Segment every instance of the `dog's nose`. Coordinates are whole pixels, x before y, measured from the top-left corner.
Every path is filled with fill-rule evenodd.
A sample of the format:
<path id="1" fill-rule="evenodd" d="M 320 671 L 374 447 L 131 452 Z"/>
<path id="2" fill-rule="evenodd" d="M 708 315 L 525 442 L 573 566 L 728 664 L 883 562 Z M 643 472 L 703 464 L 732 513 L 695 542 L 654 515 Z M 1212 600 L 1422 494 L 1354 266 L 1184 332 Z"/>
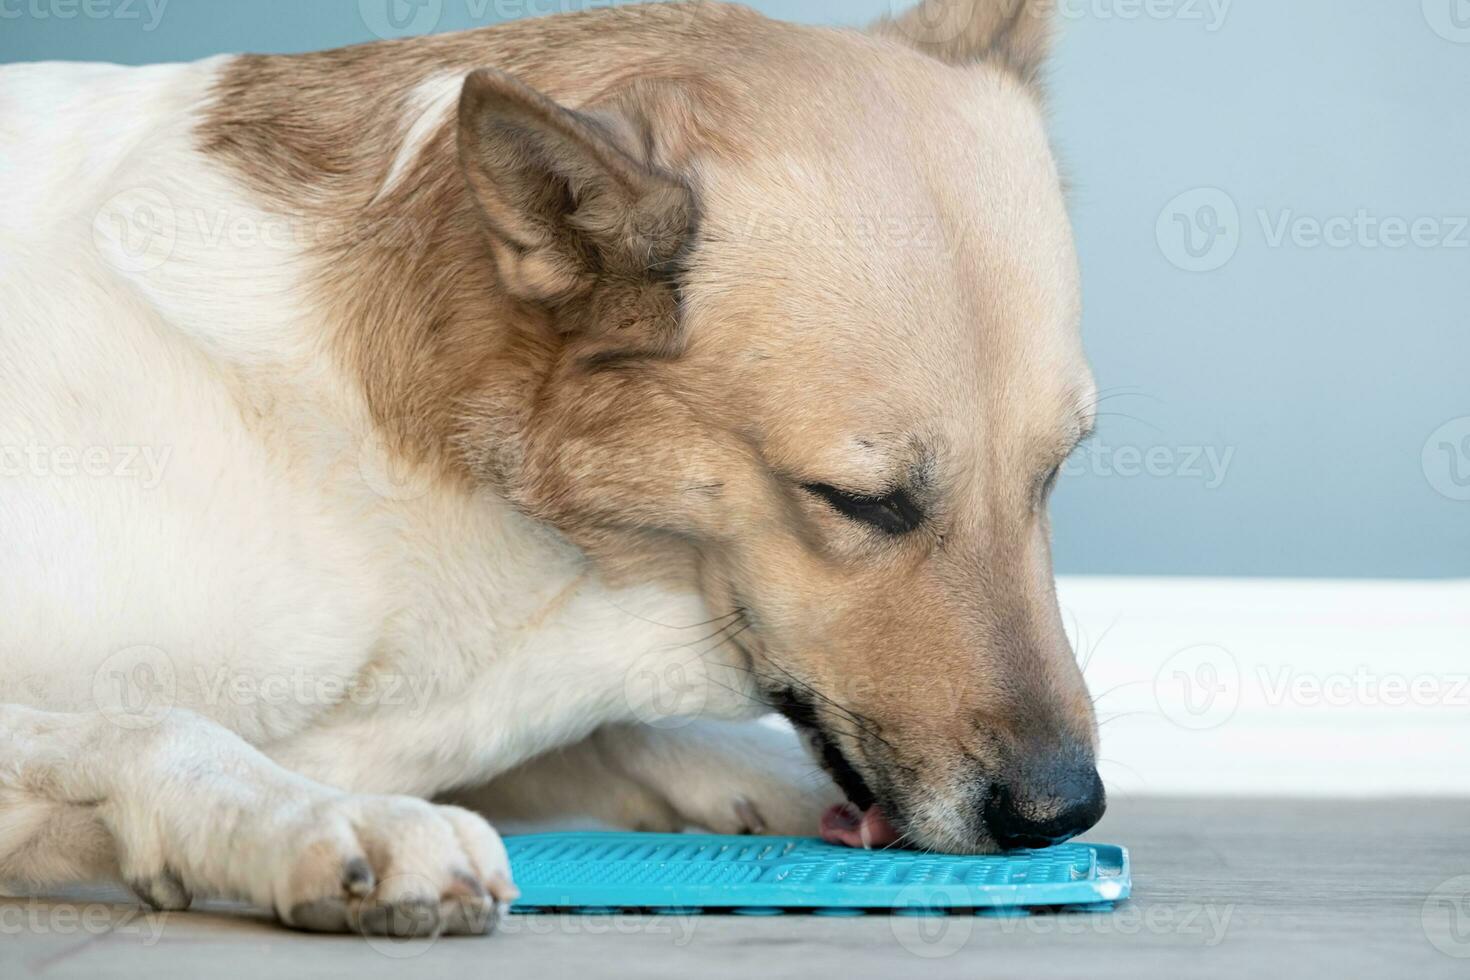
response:
<path id="1" fill-rule="evenodd" d="M 1001 783 L 993 785 L 984 808 L 984 818 L 992 837 L 1001 848 L 1007 850 L 1048 847 L 1059 844 L 1088 830 L 1100 820 L 1106 808 L 1105 792 L 1094 766 L 1054 768 L 1042 779 L 1022 781 L 1015 785 Z"/>

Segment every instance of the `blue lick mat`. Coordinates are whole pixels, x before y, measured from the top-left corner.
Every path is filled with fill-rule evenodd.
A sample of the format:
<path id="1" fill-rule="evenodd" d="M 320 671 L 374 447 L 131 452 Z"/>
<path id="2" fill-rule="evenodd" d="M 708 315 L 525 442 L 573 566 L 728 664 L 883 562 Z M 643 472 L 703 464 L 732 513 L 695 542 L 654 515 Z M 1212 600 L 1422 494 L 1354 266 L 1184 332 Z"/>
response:
<path id="1" fill-rule="evenodd" d="M 716 908 L 754 914 L 794 910 L 817 911 L 868 910 L 916 913 L 964 910 L 999 912 L 1036 907 L 1103 907 L 1129 896 L 1131 885 L 1128 852 L 1117 846 L 1073 843 L 1042 850 L 991 856 L 953 856 L 902 850 L 859 851 L 808 838 L 622 833 L 556 833 L 507 837 L 515 883 L 523 895 L 512 911 L 527 913 L 566 908 L 588 913 L 627 908 L 690 912 Z"/>

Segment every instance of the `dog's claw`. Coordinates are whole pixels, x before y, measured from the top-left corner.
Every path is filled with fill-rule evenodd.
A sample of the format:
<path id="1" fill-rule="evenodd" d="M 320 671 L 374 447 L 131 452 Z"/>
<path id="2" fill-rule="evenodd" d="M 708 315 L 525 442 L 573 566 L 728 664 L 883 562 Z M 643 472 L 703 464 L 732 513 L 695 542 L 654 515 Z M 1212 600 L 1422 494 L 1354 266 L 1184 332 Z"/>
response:
<path id="1" fill-rule="evenodd" d="M 736 814 L 742 826 L 742 833 L 752 835 L 759 835 L 765 833 L 767 826 L 761 814 L 752 802 L 744 797 L 736 799 L 735 806 Z"/>
<path id="2" fill-rule="evenodd" d="M 180 878 L 168 869 L 164 869 L 157 874 L 146 878 L 128 880 L 128 887 L 144 902 L 156 911 L 185 911 L 192 905 L 193 896 Z"/>
<path id="3" fill-rule="evenodd" d="M 365 934 L 382 935 L 397 938 L 421 938 L 439 935 L 442 930 L 442 920 L 438 903 L 424 900 L 405 900 L 399 902 L 367 905 L 361 909 L 358 918 L 360 931 Z"/>
<path id="4" fill-rule="evenodd" d="M 375 877 L 369 863 L 362 857 L 351 859 L 344 867 L 343 876 L 343 884 L 346 891 L 353 896 L 361 898 L 369 895 L 375 886 Z"/>
<path id="5" fill-rule="evenodd" d="M 333 898 L 299 904 L 291 908 L 288 915 L 282 917 L 284 921 L 294 928 L 309 932 L 338 933 L 347 931 L 348 923 L 348 911 L 346 902 L 340 899 Z"/>

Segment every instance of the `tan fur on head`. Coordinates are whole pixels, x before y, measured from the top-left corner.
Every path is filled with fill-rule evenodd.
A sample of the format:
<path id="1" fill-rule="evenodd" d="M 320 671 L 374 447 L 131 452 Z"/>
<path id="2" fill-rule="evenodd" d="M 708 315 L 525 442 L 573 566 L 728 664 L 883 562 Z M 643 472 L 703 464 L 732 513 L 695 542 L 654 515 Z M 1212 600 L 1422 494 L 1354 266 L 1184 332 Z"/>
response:
<path id="1" fill-rule="evenodd" d="M 902 15 L 884 19 L 874 28 L 878 33 L 909 43 L 927 53 L 952 63 L 960 64 L 988 61 L 1004 65 L 1028 81 L 1034 80 L 1049 53 L 1055 18 L 1055 0 L 923 0 Z"/>
<path id="2" fill-rule="evenodd" d="M 855 797 L 873 796 L 922 844 L 962 850 L 996 846 L 980 810 L 1014 798 L 1016 812 L 1053 813 L 1065 802 L 1066 775 L 1091 766 L 1096 722 L 1052 595 L 1046 493 L 1061 461 L 1091 426 L 1093 386 L 1078 337 L 1079 284 L 1063 196 L 1031 79 L 1045 47 L 1044 1 L 927 4 L 871 34 L 783 25 L 723 4 L 628 6 L 367 50 L 240 62 L 221 90 L 205 143 L 271 199 L 324 214 L 404 217 L 425 231 L 420 249 L 344 240 L 319 248 L 321 310 L 335 349 L 402 450 L 501 496 L 582 546 L 603 568 L 679 570 L 721 611 L 743 611 L 739 649 L 767 697 L 809 722 Z M 459 103 L 404 164 L 402 94 L 450 70 L 466 78 Z M 886 526 L 861 517 L 887 505 Z"/>

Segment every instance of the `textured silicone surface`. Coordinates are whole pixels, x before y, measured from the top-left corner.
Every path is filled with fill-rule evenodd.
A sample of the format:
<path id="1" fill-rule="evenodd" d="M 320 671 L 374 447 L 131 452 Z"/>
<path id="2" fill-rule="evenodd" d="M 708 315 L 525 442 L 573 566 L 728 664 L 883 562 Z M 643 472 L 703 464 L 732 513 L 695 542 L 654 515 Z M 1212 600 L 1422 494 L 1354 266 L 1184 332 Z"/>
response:
<path id="1" fill-rule="evenodd" d="M 559 833 L 507 837 L 514 879 L 522 895 L 517 911 L 564 907 L 590 911 L 605 908 L 810 910 L 819 909 L 928 910 L 1098 905 L 1127 898 L 1131 887 L 1128 851 L 1117 846 L 1071 843 L 1043 850 L 988 856 L 954 856 L 903 850 L 859 851 L 805 838 L 619 833 Z"/>

